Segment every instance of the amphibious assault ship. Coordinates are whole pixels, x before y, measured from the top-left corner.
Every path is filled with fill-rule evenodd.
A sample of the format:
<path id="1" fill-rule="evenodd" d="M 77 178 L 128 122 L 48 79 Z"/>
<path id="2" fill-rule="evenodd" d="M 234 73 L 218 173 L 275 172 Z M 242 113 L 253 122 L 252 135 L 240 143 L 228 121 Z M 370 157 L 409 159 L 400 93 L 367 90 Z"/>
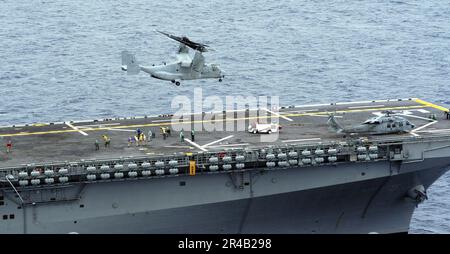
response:
<path id="1" fill-rule="evenodd" d="M 186 132 L 184 140 L 174 129 L 165 139 L 159 133 L 159 127 L 174 128 L 170 115 L 151 116 L 8 126 L 0 128 L 3 145 L 12 140 L 12 147 L 8 154 L 2 149 L 0 156 L 0 233 L 338 233 L 393 233 L 408 232 L 411 217 L 416 206 L 427 198 L 426 189 L 449 169 L 450 161 L 450 123 L 448 109 L 419 99 L 403 99 L 282 107 L 276 112 L 262 108 L 245 110 L 242 118 L 227 118 L 228 112 L 202 112 L 202 121 L 245 122 L 276 115 L 282 127 L 275 142 L 262 142 L 262 134 L 253 134 L 246 131 L 195 131 L 195 141 Z M 416 126 L 412 132 L 386 135 L 340 135 L 328 130 L 326 122 L 329 111 L 339 115 L 341 123 L 348 125 L 357 124 L 386 110 L 400 112 L 411 120 Z M 138 128 L 156 133 L 149 143 L 129 146 L 127 139 Z M 101 135 L 108 135 L 111 140 L 109 147 L 103 146 Z M 99 151 L 93 146 L 96 139 L 100 140 Z M 195 124 L 193 120 L 181 124 Z"/>

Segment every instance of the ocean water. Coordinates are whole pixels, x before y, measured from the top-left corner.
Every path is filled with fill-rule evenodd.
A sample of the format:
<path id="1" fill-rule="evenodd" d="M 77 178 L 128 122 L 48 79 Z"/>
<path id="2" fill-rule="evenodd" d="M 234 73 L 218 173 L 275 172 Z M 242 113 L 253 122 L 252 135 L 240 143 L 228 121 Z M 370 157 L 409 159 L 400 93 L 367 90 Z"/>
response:
<path id="1" fill-rule="evenodd" d="M 277 1 L 273 0 L 255 1 L 220 0 L 200 1 L 139 1 L 135 0 L 117 1 L 32 0 L 28 1 L 1 0 L 0 6 L 0 125 L 151 114 L 173 112 L 170 101 L 177 95 L 192 96 L 193 87 L 203 87 L 203 96 L 216 95 L 256 95 L 279 96 L 282 105 L 377 99 L 417 97 L 450 107 L 450 2 L 434 0 L 426 1 L 390 1 L 386 0 L 338 1 Z M 154 32 L 155 29 L 183 35 L 210 45 L 217 51 L 205 54 L 207 62 L 217 62 L 228 75 L 221 84 L 216 80 L 184 81 L 179 88 L 169 82 L 153 79 L 144 74 L 129 76 L 120 70 L 120 52 L 125 49 L 134 52 L 141 63 L 156 64 L 173 59 L 177 44 Z M 429 200 L 419 206 L 412 219 L 410 233 L 450 233 L 450 174 L 445 174 L 429 190 Z"/>

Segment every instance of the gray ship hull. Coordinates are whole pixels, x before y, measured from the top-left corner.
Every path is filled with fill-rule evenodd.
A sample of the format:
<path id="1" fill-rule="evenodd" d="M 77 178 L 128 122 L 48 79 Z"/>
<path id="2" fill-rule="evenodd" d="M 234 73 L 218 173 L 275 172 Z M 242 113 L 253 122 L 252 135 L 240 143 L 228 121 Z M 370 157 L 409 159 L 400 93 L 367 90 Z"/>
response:
<path id="1" fill-rule="evenodd" d="M 261 137 L 271 137 L 240 131 L 196 131 L 196 141 L 185 138 L 182 143 L 174 126 L 191 126 L 195 118 L 176 124 L 172 123 L 170 115 L 135 118 L 122 118 L 19 126 L 0 127 L 0 137 L 14 138 L 13 152 L 0 158 L 0 233 L 274 233 L 396 233 L 408 231 L 411 217 L 416 206 L 426 199 L 426 189 L 448 169 L 450 164 L 450 125 L 448 109 L 419 99 L 391 100 L 283 107 L 277 114 L 283 126 L 276 141 L 269 142 Z M 325 116 L 330 112 L 338 112 L 349 127 L 363 122 L 370 117 L 381 114 L 382 110 L 395 110 L 412 119 L 417 126 L 412 132 L 383 135 L 351 135 L 347 137 L 329 131 Z M 253 116 L 265 117 L 266 109 L 248 109 L 238 118 L 222 112 L 206 112 L 199 114 L 205 122 L 212 123 L 212 119 L 244 126 L 255 120 Z M 172 135 L 161 137 L 155 136 L 150 143 L 131 146 L 119 140 L 127 140 L 130 128 L 145 128 L 156 133 L 160 127 L 171 125 Z M 107 132 L 113 140 L 111 147 L 93 150 L 93 139 Z"/>
<path id="2" fill-rule="evenodd" d="M 448 169 L 450 158 L 436 158 L 408 165 L 392 162 L 361 163 L 349 165 L 313 167 L 306 169 L 293 168 L 280 170 L 253 172 L 249 171 L 241 174 L 214 174 L 191 177 L 178 177 L 72 185 L 59 190 L 52 189 L 35 191 L 23 192 L 24 197 L 37 200 L 37 196 L 51 201 L 19 208 L 14 203 L 8 202 L 7 207 L 16 219 L 9 220 L 2 232 L 15 233 L 217 233 L 390 233 L 407 232 L 412 214 L 416 205 L 406 194 L 408 190 L 418 184 L 428 187 Z M 81 198 L 73 201 L 59 201 L 54 199 L 69 199 L 73 195 Z"/>

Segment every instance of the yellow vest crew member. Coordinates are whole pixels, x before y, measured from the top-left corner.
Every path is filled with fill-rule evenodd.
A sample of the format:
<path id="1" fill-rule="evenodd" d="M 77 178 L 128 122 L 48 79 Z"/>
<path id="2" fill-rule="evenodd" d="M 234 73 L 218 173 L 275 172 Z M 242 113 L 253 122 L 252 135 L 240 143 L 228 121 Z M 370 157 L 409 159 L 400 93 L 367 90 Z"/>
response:
<path id="1" fill-rule="evenodd" d="M 144 134 L 145 133 L 140 133 L 139 138 L 138 136 L 138 141 L 139 145 L 143 145 L 144 142 L 146 138 Z"/>
<path id="2" fill-rule="evenodd" d="M 106 148 L 110 146 L 110 140 L 111 140 L 109 136 L 105 135 L 102 136 L 104 140 L 105 149 Z"/>
<path id="3" fill-rule="evenodd" d="M 166 139 L 167 135 L 168 135 L 167 128 L 165 127 L 160 127 L 162 135 L 163 135 L 163 139 Z"/>

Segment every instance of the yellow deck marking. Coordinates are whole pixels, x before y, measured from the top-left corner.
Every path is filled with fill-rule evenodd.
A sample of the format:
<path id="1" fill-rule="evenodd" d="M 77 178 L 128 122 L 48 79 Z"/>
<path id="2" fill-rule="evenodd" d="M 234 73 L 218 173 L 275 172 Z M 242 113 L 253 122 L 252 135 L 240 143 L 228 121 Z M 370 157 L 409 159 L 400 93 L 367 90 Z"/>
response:
<path id="1" fill-rule="evenodd" d="M 415 102 L 419 103 L 428 107 L 431 107 L 445 112 L 449 112 L 449 109 L 432 103 L 419 99 L 414 99 Z"/>
<path id="2" fill-rule="evenodd" d="M 36 124 L 32 124 L 32 126 L 36 127 L 47 126 L 50 124 L 42 123 L 34 123 Z"/>
<path id="3" fill-rule="evenodd" d="M 319 112 L 306 113 L 292 114 L 288 114 L 284 116 L 308 116 L 325 115 L 331 113 L 348 113 L 363 112 L 367 112 L 377 110 L 377 111 L 382 110 L 382 111 L 387 110 L 392 110 L 409 109 L 424 108 L 428 106 L 419 105 L 417 106 L 404 106 L 394 107 L 374 108 L 355 109 L 347 110 L 325 111 Z"/>
<path id="4" fill-rule="evenodd" d="M 141 127 L 151 127 L 169 125 L 173 125 L 203 123 L 234 121 L 244 120 L 259 119 L 270 118 L 273 116 L 257 116 L 253 117 L 248 117 L 228 119 L 201 120 L 194 121 L 176 122 L 153 123 L 115 126 L 97 128 L 84 128 L 83 130 L 84 132 L 91 131 L 106 131 L 114 129 L 136 128 Z M 306 116 L 325 115 L 329 113 L 344 113 L 365 112 L 377 110 L 395 110 L 408 109 L 425 108 L 431 106 L 425 105 L 415 105 L 413 106 L 397 106 L 399 107 L 370 108 L 346 110 L 326 111 L 320 112 L 300 113 L 283 115 L 293 117 Z M 0 134 L 0 137 L 24 136 L 35 135 L 54 134 L 65 133 L 78 132 L 78 130 L 70 129 L 64 130 L 57 130 L 34 132 L 30 132 L 26 133 L 22 132 L 9 134 Z"/>

